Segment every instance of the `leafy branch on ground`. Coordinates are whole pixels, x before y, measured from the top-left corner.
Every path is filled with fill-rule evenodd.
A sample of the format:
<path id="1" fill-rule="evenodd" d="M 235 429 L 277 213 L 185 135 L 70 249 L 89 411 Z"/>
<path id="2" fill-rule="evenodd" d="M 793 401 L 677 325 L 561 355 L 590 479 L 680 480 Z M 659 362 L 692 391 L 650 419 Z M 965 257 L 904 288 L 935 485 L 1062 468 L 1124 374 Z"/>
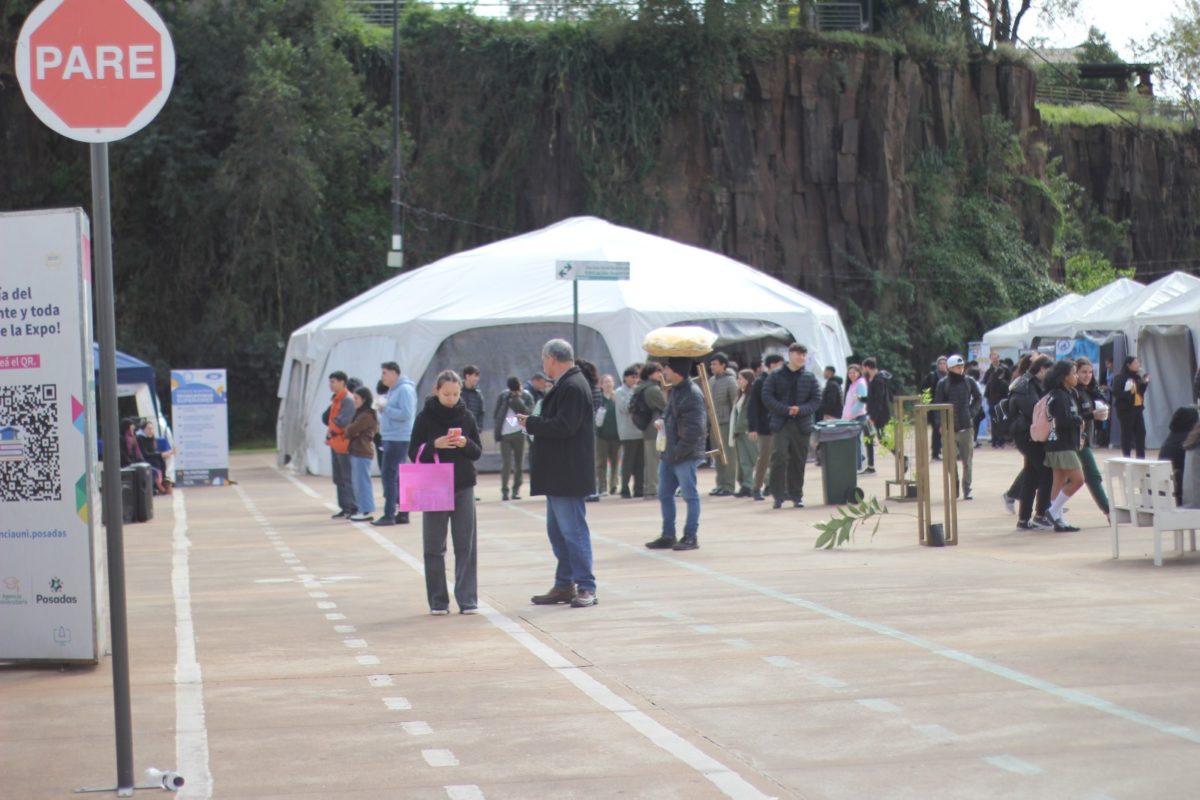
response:
<path id="1" fill-rule="evenodd" d="M 889 513 L 888 508 L 880 503 L 877 498 L 873 497 L 857 503 L 851 503 L 836 509 L 834 516 L 829 521 L 813 524 L 820 533 L 814 545 L 815 549 L 833 549 L 852 540 L 854 531 L 874 516 L 875 522 L 869 537 L 873 540 L 880 524 L 882 515 Z"/>

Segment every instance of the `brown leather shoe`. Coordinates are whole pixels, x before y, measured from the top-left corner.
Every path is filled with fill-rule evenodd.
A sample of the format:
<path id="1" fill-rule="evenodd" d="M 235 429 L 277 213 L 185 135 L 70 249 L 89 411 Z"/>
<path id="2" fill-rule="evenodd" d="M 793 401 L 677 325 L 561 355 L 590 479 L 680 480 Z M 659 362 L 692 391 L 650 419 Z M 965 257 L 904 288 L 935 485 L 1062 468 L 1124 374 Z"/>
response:
<path id="1" fill-rule="evenodd" d="M 570 602 L 571 607 L 576 608 L 590 607 L 598 604 L 598 599 L 594 591 L 583 589 L 585 590 L 579 590 L 575 597 Z"/>
<path id="2" fill-rule="evenodd" d="M 538 605 L 547 605 L 571 603 L 576 597 L 576 587 L 572 584 L 564 587 L 555 586 L 549 591 L 544 594 L 531 597 L 531 603 Z"/>

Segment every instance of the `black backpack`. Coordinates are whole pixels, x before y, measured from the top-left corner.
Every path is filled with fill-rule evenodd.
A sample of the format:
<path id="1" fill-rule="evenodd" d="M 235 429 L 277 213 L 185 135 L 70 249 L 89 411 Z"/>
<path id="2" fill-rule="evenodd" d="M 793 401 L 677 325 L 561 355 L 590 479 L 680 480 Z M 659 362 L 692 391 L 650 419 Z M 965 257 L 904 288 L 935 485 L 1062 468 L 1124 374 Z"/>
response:
<path id="1" fill-rule="evenodd" d="M 635 427 L 643 431 L 651 424 L 653 417 L 653 411 L 645 398 L 645 389 L 634 392 L 629 404 L 630 414 L 631 420 Z"/>
<path id="2" fill-rule="evenodd" d="M 1009 395 L 990 407 L 990 426 L 993 434 L 1008 438 L 1011 434 L 1013 420 L 1016 414 L 1016 410 L 1013 406 L 1012 397 Z"/>

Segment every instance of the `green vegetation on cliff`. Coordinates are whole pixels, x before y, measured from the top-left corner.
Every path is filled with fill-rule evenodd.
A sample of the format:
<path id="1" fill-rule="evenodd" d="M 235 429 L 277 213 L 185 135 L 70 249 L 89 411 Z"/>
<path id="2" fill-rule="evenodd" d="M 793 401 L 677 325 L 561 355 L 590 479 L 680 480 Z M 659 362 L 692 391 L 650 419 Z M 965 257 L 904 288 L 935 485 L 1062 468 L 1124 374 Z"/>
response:
<path id="1" fill-rule="evenodd" d="M 923 361 L 1054 295 L 1048 268 L 1086 251 L 1113 260 L 1112 248 L 1085 243 L 1056 251 L 1075 206 L 1055 194 L 1040 155 L 993 108 L 962 101 L 984 73 L 1025 69 L 970 51 L 951 15 L 931 16 L 894 37 L 827 36 L 730 15 L 702 21 L 687 3 L 645 5 L 637 19 L 603 8 L 589 21 L 571 24 L 480 19 L 463 10 L 408 9 L 401 24 L 404 77 L 405 248 L 410 266 L 583 212 L 726 251 L 836 303 L 845 314 L 858 355 L 880 354 L 899 377 L 912 376 Z M 171 1 L 159 5 L 173 32 L 179 61 L 174 95 L 155 124 L 112 149 L 119 345 L 166 368 L 200 364 L 229 367 L 235 441 L 271 432 L 283 346 L 289 331 L 391 275 L 383 263 L 388 246 L 390 33 L 353 18 L 339 0 L 230 0 L 220 4 Z M 0 166 L 0 197 L 6 209 L 88 204 L 87 149 L 44 130 L 24 108 L 13 81 L 4 80 L 0 101 L 8 157 Z M 7 53 L 33 0 L 12 0 L 0 25 L 0 49 Z M 814 259 L 826 251 L 854 265 L 851 275 Z M 765 218 L 769 238 L 746 223 Z M 755 204 L 770 193 L 772 218 Z M 0 79 L 11 78 L 11 63 L 0 65 Z"/>

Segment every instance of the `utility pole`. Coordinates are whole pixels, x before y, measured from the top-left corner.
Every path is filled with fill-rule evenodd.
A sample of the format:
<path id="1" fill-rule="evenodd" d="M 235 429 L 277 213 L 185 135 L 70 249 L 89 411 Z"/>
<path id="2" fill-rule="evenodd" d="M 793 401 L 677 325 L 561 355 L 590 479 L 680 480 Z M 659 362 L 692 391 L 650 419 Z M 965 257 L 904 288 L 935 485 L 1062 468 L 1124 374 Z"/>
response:
<path id="1" fill-rule="evenodd" d="M 400 4 L 399 0 L 392 0 L 393 58 L 392 91 L 392 184 L 391 207 L 392 230 L 391 245 L 387 260 L 387 266 L 398 269 L 403 268 L 402 197 L 402 173 L 403 167 L 400 143 L 400 110 L 401 86 L 399 14 Z"/>

